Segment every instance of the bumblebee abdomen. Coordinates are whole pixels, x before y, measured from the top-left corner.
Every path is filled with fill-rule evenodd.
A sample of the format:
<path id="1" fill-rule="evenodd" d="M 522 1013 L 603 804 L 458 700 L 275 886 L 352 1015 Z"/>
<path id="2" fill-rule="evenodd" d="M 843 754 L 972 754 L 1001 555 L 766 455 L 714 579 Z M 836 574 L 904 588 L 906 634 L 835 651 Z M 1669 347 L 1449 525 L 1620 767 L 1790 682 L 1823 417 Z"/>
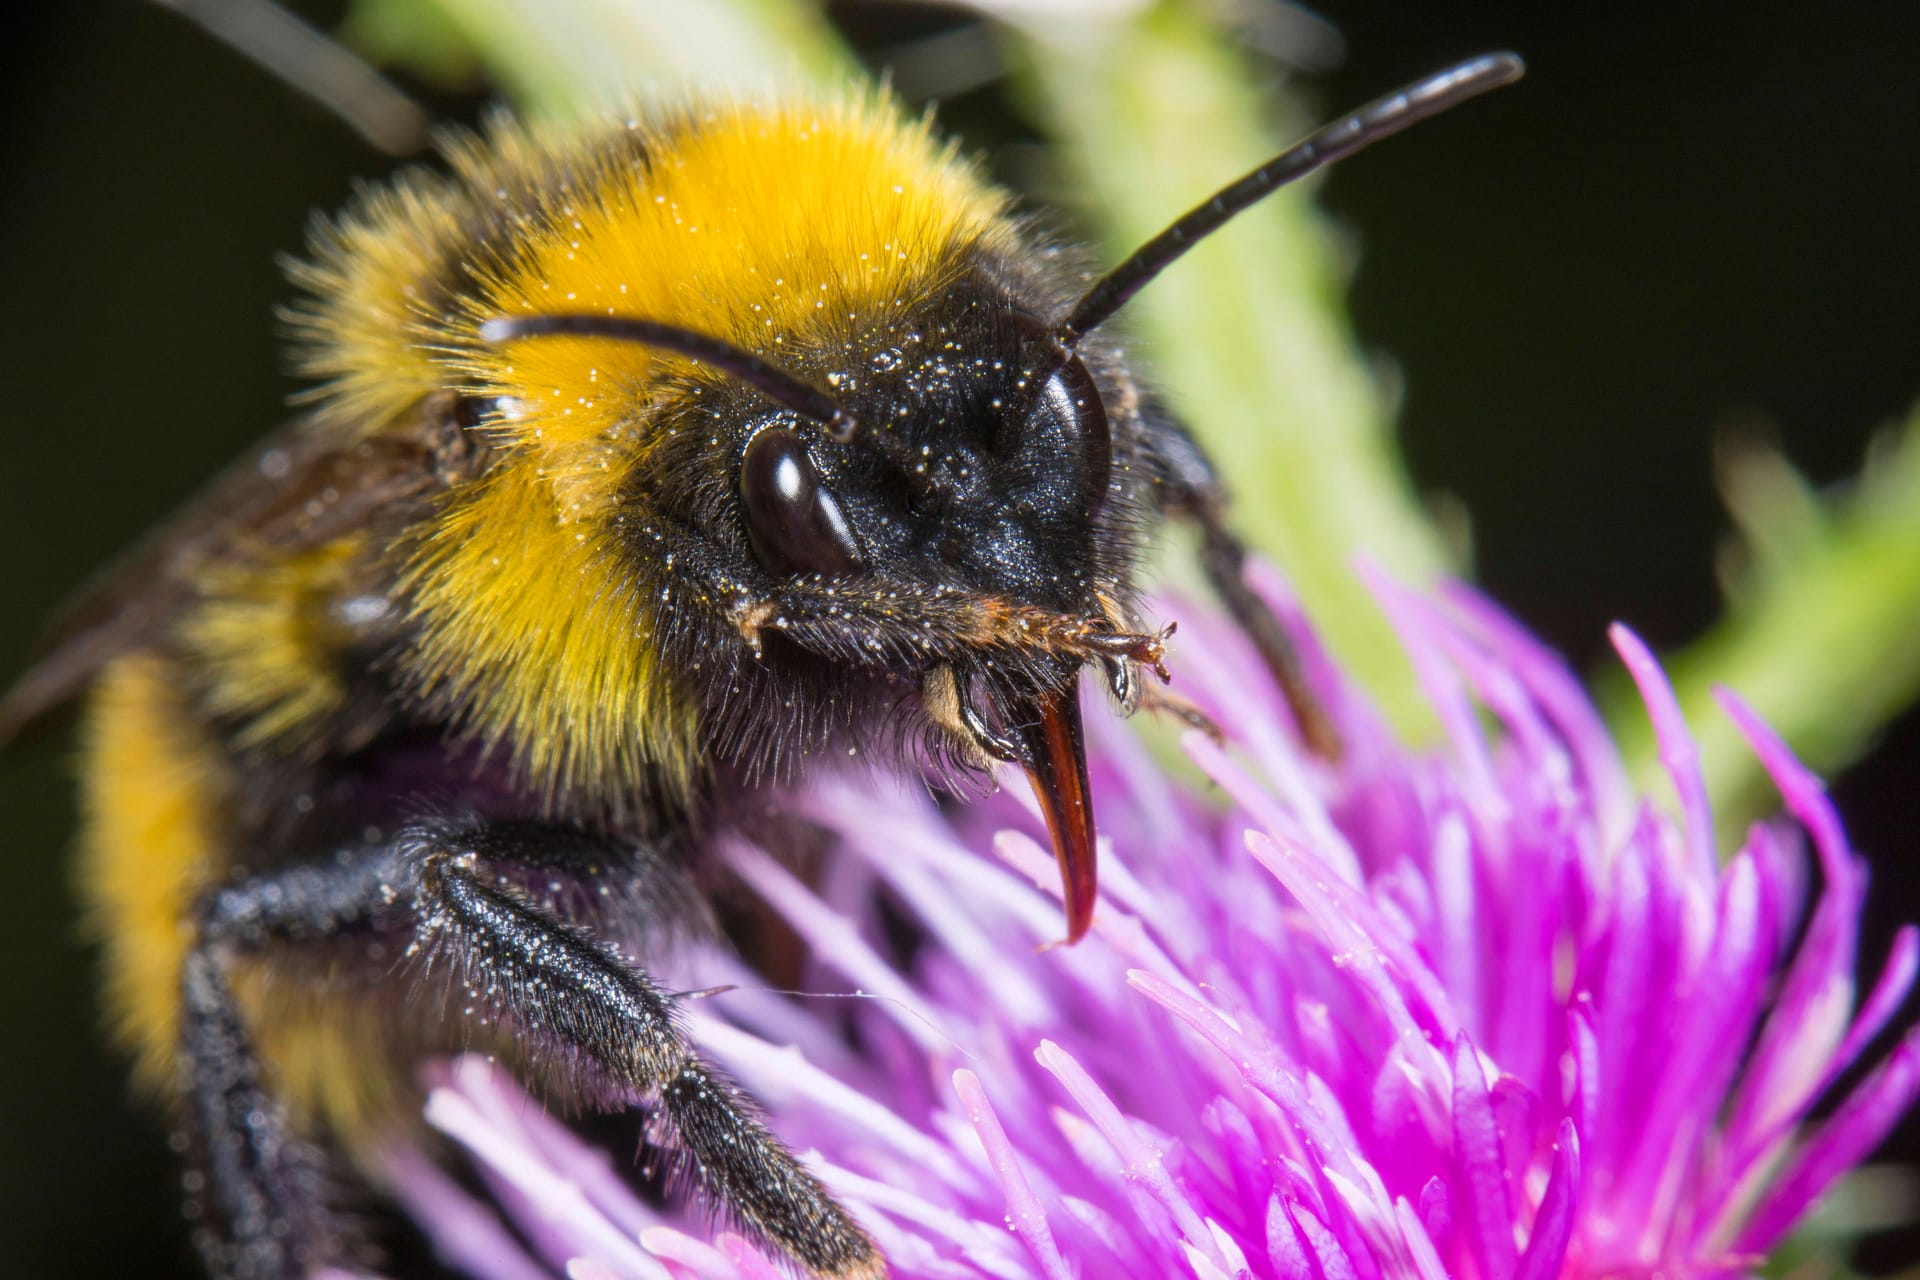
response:
<path id="1" fill-rule="evenodd" d="M 82 750 L 83 825 L 79 871 L 90 927 L 104 945 L 108 1012 L 118 1037 L 137 1054 L 142 1084 L 166 1088 L 178 1053 L 181 967 L 195 940 L 190 915 L 196 899 L 228 866 L 234 778 L 221 749 L 190 712 L 178 670 L 151 653 L 136 653 L 117 660 L 102 673 L 92 696 Z"/>
<path id="2" fill-rule="evenodd" d="M 105 949 L 107 1010 L 117 1038 L 135 1054 L 141 1086 L 170 1094 L 181 1064 L 182 969 L 198 940 L 195 916 L 201 898 L 254 866 L 301 857 L 299 849 L 255 849 L 248 843 L 258 824 L 259 796 L 243 796 L 242 771 L 192 703 L 179 667 L 155 653 L 141 652 L 122 658 L 103 671 L 90 703 L 81 761 L 84 813 L 79 876 L 90 928 Z M 233 985 L 251 1037 L 282 1101 L 306 1124 L 353 1144 L 386 1125 L 414 1122 L 417 1101 L 408 1071 L 424 1040 L 407 983 L 394 983 L 403 958 L 398 947 L 372 954 L 363 938 L 234 959 Z"/>

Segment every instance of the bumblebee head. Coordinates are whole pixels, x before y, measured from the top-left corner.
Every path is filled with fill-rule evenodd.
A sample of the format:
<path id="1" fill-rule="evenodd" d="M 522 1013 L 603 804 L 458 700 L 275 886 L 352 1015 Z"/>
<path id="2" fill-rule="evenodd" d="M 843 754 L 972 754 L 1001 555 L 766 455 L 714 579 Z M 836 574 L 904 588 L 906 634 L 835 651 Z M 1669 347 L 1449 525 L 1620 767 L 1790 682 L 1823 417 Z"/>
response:
<path id="1" fill-rule="evenodd" d="M 1519 74 L 1519 59 L 1496 54 L 1452 68 L 1335 122 L 1214 195 L 1074 297 L 1056 267 L 996 259 L 989 244 L 937 255 L 960 268 L 911 305 L 896 297 L 855 331 L 827 324 L 817 338 L 775 333 L 768 348 L 614 311 L 495 316 L 479 326 L 479 338 L 493 345 L 552 335 L 636 342 L 693 361 L 679 377 L 649 383 L 647 465 L 636 473 L 635 513 L 673 526 L 637 530 L 676 569 L 662 592 L 661 639 L 701 676 L 702 728 L 712 759 L 777 769 L 835 736 L 904 720 L 926 726 L 949 756 L 973 765 L 996 757 L 1025 768 L 1045 813 L 1064 880 L 1070 942 L 1090 926 L 1095 891 L 1094 836 L 1077 692 L 1081 670 L 1098 663 L 1123 707 L 1133 704 L 1143 667 L 1161 674 L 1162 634 L 1142 632 L 1131 611 L 1145 491 L 1159 469 L 1130 379 L 1093 332 L 1188 248 L 1276 188 Z"/>
<path id="2" fill-rule="evenodd" d="M 1162 636 L 1142 631 L 1131 611 L 1146 475 L 1131 383 L 1110 351 L 1061 342 L 1054 318 L 1031 314 L 1036 290 L 983 268 L 850 340 L 783 345 L 780 365 L 709 336 L 618 316 L 563 314 L 492 320 L 482 335 L 497 343 L 548 335 L 637 340 L 698 362 L 646 429 L 676 439 L 636 479 L 635 508 L 673 526 L 677 626 L 700 635 L 709 736 L 717 758 L 776 765 L 840 738 L 915 727 L 945 759 L 980 767 L 995 758 L 1022 766 L 1042 803 L 1067 885 L 1071 935 L 1083 932 L 1093 904 L 1093 840 L 1078 694 L 1080 671 L 1095 663 L 1122 704 L 1132 704 L 1144 668 L 1159 669 Z"/>

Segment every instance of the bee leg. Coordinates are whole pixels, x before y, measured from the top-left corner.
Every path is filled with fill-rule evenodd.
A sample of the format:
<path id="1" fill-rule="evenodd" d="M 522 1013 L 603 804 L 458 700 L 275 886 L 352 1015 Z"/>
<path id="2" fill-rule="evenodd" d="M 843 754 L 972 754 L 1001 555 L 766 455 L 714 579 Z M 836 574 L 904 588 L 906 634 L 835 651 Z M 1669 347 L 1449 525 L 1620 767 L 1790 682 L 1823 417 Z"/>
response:
<path id="1" fill-rule="evenodd" d="M 838 1280 L 873 1280 L 885 1267 L 872 1243 L 760 1120 L 748 1098 L 700 1059 L 675 1023 L 672 998 L 585 927 L 597 912 L 643 917 L 625 923 L 666 927 L 686 922 L 657 917 L 699 910 L 670 861 L 554 823 L 416 824 L 383 845 L 344 850 L 332 858 L 249 879 L 211 893 L 198 911 L 202 942 L 187 966 L 217 1017 L 187 1020 L 194 1077 L 195 1110 L 209 1133 L 206 1178 L 226 1229 L 204 1245 L 217 1275 L 256 1280 L 305 1275 L 303 1260 L 335 1261 L 348 1241 L 324 1209 L 325 1176 L 318 1150 L 298 1144 L 266 1090 L 225 982 L 224 956 L 335 938 L 348 931 L 411 935 L 428 971 L 443 963 L 478 996 L 475 1013 L 507 1020 L 570 1076 L 584 1097 L 615 1108 L 649 1094 L 688 1158 L 702 1192 L 813 1274 Z M 217 1262 L 259 1254 L 252 1269 Z M 290 1241 L 277 1256 L 267 1246 Z"/>
<path id="2" fill-rule="evenodd" d="M 1200 567 L 1228 611 L 1256 647 L 1277 680 L 1310 751 L 1328 760 L 1340 758 L 1340 740 L 1327 709 L 1309 685 L 1298 649 L 1273 611 L 1245 579 L 1246 547 L 1228 526 L 1228 496 L 1215 468 L 1183 424 L 1156 405 L 1143 408 L 1142 426 L 1148 449 L 1159 472 L 1155 501 L 1164 515 L 1193 522 L 1201 533 Z"/>
<path id="3" fill-rule="evenodd" d="M 326 1153 L 294 1132 L 285 1109 L 265 1085 L 251 1039 L 233 997 L 225 967 L 214 947 L 204 944 L 189 953 L 182 974 L 181 1048 L 185 1074 L 185 1113 L 190 1165 L 185 1181 L 193 1241 L 211 1274 L 224 1280 L 293 1280 L 324 1264 L 341 1261 L 353 1253 L 348 1226 L 329 1208 L 327 1192 L 332 1182 Z"/>
<path id="4" fill-rule="evenodd" d="M 743 1093 L 701 1060 L 675 1022 L 672 998 L 617 953 L 502 880 L 516 856 L 497 828 L 416 830 L 408 860 L 417 868 L 413 900 L 420 945 L 429 962 L 451 963 L 473 991 L 490 997 L 494 1009 L 546 1048 L 588 1093 L 614 1106 L 643 1095 L 658 1097 L 659 1117 L 677 1138 L 703 1193 L 815 1276 L 867 1280 L 884 1274 L 884 1263 L 868 1238 L 765 1126 Z M 530 849 L 526 861 L 550 867 L 551 857 Z M 531 833 L 516 823 L 515 838 L 524 842 Z"/>
<path id="5" fill-rule="evenodd" d="M 184 1104 L 189 1160 L 187 1208 L 196 1245 L 212 1274 L 225 1280 L 299 1280 L 321 1266 L 364 1263 L 373 1254 L 351 1221 L 333 1208 L 332 1198 L 348 1182 L 326 1148 L 295 1130 L 285 1107 L 268 1085 L 242 1010 L 232 994 L 233 964 L 395 922 L 405 928 L 404 907 L 396 917 L 390 893 L 404 866 L 394 849 L 376 845 L 345 849 L 323 862 L 255 874 L 205 893 L 192 912 L 198 940 L 183 964 L 181 1038 Z"/>

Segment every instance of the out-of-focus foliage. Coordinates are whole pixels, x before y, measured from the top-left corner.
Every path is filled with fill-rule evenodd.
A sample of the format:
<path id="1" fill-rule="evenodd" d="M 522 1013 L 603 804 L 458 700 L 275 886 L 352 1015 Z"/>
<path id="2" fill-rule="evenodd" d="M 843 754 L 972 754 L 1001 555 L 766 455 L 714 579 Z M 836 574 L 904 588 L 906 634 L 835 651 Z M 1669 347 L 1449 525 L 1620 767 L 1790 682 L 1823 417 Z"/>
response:
<path id="1" fill-rule="evenodd" d="M 783 0 L 356 0 L 347 31 L 372 36 L 374 54 L 438 73 L 460 56 L 475 59 L 518 109 L 539 115 L 567 115 L 607 104 L 700 88 L 754 91 L 781 84 L 832 84 L 854 75 L 857 67 L 815 5 Z"/>
<path id="2" fill-rule="evenodd" d="M 1872 450 L 1856 480 L 1833 495 L 1815 494 L 1777 451 L 1750 441 L 1728 443 L 1720 460 L 1721 488 L 1739 532 L 1723 561 L 1728 608 L 1709 634 L 1668 662 L 1669 673 L 1698 737 L 1710 790 L 1729 819 L 1743 821 L 1778 807 L 1772 793 L 1744 762 L 1734 727 L 1712 707 L 1712 686 L 1730 686 L 1756 706 L 1801 753 L 1831 773 L 1867 749 L 1878 730 L 1920 695 L 1920 411 Z M 1629 754 L 1649 777 L 1658 768 L 1645 718 L 1624 711 L 1617 717 Z M 1630 694 L 1621 680 L 1614 703 L 1625 703 Z M 1731 821 L 1722 830 L 1723 840 L 1739 830 Z"/>

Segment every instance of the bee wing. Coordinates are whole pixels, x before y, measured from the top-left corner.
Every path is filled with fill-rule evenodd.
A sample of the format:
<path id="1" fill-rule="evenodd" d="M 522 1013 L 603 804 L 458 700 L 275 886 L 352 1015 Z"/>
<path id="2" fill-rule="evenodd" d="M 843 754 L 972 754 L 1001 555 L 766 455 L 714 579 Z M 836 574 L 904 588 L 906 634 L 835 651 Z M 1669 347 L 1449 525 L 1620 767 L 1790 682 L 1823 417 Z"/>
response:
<path id="1" fill-rule="evenodd" d="M 427 399 L 407 416 L 374 434 L 343 429 L 341 423 L 302 418 L 284 426 L 220 475 L 173 516 L 82 587 L 57 616 L 31 665 L 0 700 L 0 749 L 75 697 L 109 661 L 149 641 L 194 595 L 196 578 L 206 566 L 244 551 L 256 554 L 318 546 L 358 529 L 390 521 L 393 513 L 478 471 L 485 448 L 478 434 L 463 430 L 454 395 Z"/>

